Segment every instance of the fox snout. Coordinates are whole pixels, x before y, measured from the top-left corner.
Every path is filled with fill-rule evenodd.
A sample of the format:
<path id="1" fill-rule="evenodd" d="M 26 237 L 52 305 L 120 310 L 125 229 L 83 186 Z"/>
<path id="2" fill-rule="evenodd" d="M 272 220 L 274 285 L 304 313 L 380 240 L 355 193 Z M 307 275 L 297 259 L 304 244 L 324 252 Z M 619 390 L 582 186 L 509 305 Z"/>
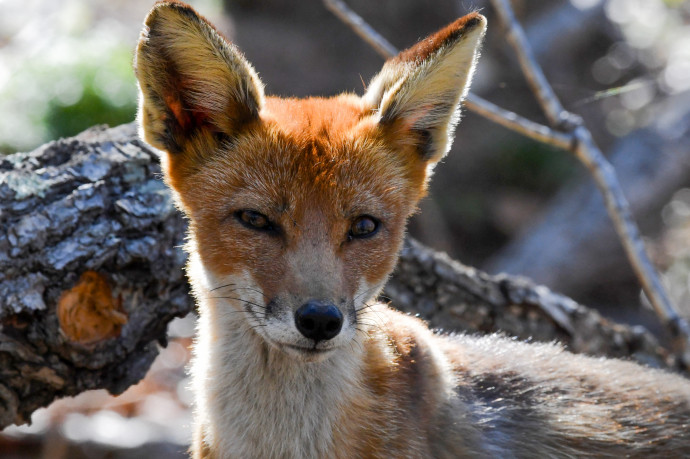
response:
<path id="1" fill-rule="evenodd" d="M 343 315 L 339 309 L 332 303 L 313 300 L 306 303 L 296 310 L 294 316 L 296 326 L 298 330 L 304 337 L 314 340 L 315 344 L 321 341 L 329 340 L 335 337 L 340 333 L 343 323 Z"/>

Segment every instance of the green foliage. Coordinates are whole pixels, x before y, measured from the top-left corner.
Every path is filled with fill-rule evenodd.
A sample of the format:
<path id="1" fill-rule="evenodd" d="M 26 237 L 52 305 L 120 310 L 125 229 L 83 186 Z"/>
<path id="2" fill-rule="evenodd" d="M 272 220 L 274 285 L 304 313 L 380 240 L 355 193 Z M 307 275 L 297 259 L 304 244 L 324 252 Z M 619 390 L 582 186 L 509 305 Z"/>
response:
<path id="1" fill-rule="evenodd" d="M 77 40 L 68 42 L 66 55 L 52 56 L 39 55 L 22 63 L 0 89 L 0 153 L 10 153 L 29 150 L 49 140 L 74 135 L 93 125 L 99 124 L 118 125 L 133 120 L 136 112 L 136 85 L 132 67 L 132 47 L 119 44 L 106 45 L 94 43 L 81 47 Z"/>
<path id="2" fill-rule="evenodd" d="M 121 86 L 125 85 L 134 87 L 134 78 L 127 74 L 109 74 L 106 81 L 98 81 L 103 79 L 102 71 L 85 66 L 80 76 L 81 96 L 67 103 L 57 99 L 49 99 L 43 119 L 51 138 L 65 137 L 74 135 L 96 124 L 106 124 L 113 126 L 128 122 L 133 120 L 136 112 L 136 100 L 130 90 Z M 120 70 L 124 66 L 116 67 L 107 72 Z M 127 68 L 131 74 L 131 66 L 128 61 Z"/>

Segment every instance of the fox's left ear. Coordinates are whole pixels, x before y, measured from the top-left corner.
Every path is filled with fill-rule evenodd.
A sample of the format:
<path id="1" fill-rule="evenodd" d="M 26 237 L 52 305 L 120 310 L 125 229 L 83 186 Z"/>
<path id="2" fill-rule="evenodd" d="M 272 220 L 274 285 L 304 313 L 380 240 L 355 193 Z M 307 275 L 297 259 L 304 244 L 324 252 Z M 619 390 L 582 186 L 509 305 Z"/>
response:
<path id="1" fill-rule="evenodd" d="M 255 71 L 236 47 L 225 40 L 212 25 L 189 6 L 177 0 L 166 0 L 157 2 L 148 15 L 137 47 L 135 59 L 135 72 L 139 83 L 140 93 L 139 121 L 144 139 L 152 145 L 171 154 L 175 159 L 185 156 L 200 156 L 212 148 L 217 140 L 234 136 L 250 123 L 257 120 L 264 100 L 263 87 Z"/>
<path id="2" fill-rule="evenodd" d="M 425 164 L 432 164 L 440 160 L 450 148 L 456 124 L 459 120 L 459 105 L 467 93 L 478 55 L 478 51 L 486 29 L 486 19 L 478 13 L 472 13 L 461 18 L 386 62 L 380 73 L 374 77 L 363 99 L 379 115 L 379 125 L 400 145 L 414 145 Z"/>

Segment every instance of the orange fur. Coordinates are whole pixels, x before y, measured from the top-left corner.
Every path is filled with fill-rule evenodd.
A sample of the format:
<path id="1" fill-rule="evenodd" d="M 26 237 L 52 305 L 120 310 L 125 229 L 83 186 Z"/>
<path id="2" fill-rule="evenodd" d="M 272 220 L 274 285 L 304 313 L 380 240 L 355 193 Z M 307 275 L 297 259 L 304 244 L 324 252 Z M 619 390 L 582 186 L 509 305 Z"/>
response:
<path id="1" fill-rule="evenodd" d="M 190 222 L 188 273 L 200 311 L 192 372 L 196 414 L 192 451 L 195 458 L 513 457 L 637 456 L 690 454 L 690 385 L 679 377 L 617 361 L 603 361 L 567 354 L 556 346 L 522 344 L 498 337 L 448 337 L 432 334 L 421 321 L 400 314 L 374 301 L 397 261 L 406 221 L 425 192 L 433 168 L 450 147 L 461 101 L 467 91 L 486 24 L 483 16 L 472 12 L 387 62 L 362 97 L 346 94 L 331 98 L 285 99 L 264 96 L 262 83 L 240 52 L 188 6 L 176 1 L 158 2 L 147 18 L 136 53 L 135 67 L 141 93 L 139 119 L 143 139 L 161 150 L 165 179 Z"/>

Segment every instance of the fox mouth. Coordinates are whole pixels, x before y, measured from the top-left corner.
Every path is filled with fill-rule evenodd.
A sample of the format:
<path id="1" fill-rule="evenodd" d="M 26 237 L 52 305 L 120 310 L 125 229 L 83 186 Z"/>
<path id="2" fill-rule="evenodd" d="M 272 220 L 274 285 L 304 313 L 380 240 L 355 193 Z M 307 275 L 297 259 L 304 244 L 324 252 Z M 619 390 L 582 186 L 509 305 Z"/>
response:
<path id="1" fill-rule="evenodd" d="M 292 354 L 296 353 L 300 356 L 309 358 L 310 357 L 322 357 L 332 353 L 335 349 L 334 347 L 330 347 L 325 349 L 322 349 L 314 347 L 308 347 L 281 343 L 280 347 L 284 349 L 288 352 Z"/>

